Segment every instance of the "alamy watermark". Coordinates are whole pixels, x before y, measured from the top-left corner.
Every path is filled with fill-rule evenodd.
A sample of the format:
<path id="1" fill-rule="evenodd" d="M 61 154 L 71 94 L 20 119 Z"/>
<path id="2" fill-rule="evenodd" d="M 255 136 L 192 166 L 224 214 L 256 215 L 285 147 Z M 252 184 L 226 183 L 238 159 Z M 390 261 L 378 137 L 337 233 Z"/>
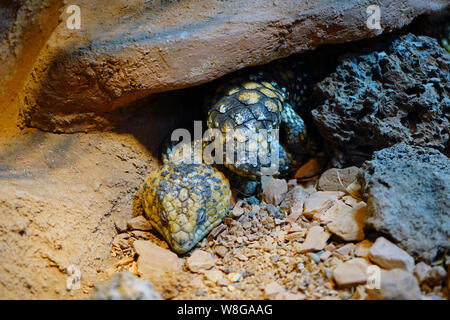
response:
<path id="1" fill-rule="evenodd" d="M 381 23 L 381 10 L 379 6 L 377 5 L 369 5 L 366 10 L 366 14 L 368 15 L 366 23 L 367 27 L 368 28 L 372 30 L 382 30 Z"/>
<path id="2" fill-rule="evenodd" d="M 71 30 L 75 29 L 77 30 L 81 29 L 81 10 L 79 6 L 77 5 L 69 5 L 66 10 L 66 13 L 69 14 L 69 15 L 66 21 L 66 27 Z"/>
<path id="3" fill-rule="evenodd" d="M 240 129 L 230 129 L 224 132 L 216 128 L 207 129 L 202 135 L 202 121 L 194 121 L 194 139 L 192 139 L 191 134 L 187 129 L 178 129 L 174 130 L 171 136 L 171 142 L 179 142 L 173 150 L 171 156 L 172 162 L 179 163 L 194 163 L 198 164 L 203 163 L 210 165 L 215 164 L 231 164 L 240 165 L 244 164 L 259 169 L 261 175 L 273 175 L 278 173 L 279 167 L 279 155 L 280 151 L 279 136 L 279 129 L 262 129 L 253 131 Z"/>
<path id="4" fill-rule="evenodd" d="M 375 265 L 371 265 L 367 267 L 366 271 L 367 277 L 366 288 L 369 289 L 380 289 L 381 277 L 381 271 L 379 267 Z"/>
<path id="5" fill-rule="evenodd" d="M 69 291 L 79 289 L 81 288 L 81 271 L 78 265 L 69 265 L 67 268 L 67 272 L 69 276 L 66 280 L 66 289 Z"/>

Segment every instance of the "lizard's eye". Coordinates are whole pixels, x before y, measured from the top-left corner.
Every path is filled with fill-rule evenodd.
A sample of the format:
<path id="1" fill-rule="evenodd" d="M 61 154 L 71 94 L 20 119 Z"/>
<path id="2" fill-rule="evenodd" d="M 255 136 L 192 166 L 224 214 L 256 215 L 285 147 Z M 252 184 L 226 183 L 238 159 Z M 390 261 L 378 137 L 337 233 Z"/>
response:
<path id="1" fill-rule="evenodd" d="M 197 223 L 203 223 L 205 219 L 205 210 L 203 209 L 199 209 L 197 212 Z"/>

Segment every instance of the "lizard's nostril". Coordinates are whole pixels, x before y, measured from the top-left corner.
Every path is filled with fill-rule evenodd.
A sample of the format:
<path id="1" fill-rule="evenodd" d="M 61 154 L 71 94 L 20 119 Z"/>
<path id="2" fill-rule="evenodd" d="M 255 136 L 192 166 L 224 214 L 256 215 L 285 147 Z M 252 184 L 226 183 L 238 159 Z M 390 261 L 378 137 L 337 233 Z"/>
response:
<path id="1" fill-rule="evenodd" d="M 183 232 L 180 232 L 172 236 L 172 238 L 174 242 L 175 243 L 179 246 L 184 246 L 189 240 L 189 238 L 187 234 Z"/>

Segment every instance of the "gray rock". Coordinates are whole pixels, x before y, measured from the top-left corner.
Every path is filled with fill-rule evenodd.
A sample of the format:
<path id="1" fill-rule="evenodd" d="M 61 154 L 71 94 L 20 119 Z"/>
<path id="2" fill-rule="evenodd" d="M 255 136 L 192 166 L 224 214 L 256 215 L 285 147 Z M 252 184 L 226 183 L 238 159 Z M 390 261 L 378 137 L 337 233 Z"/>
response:
<path id="1" fill-rule="evenodd" d="M 350 53 L 342 57 L 336 71 L 319 83 L 315 89 L 320 104 L 312 112 L 313 119 L 322 137 L 334 152 L 333 165 L 339 167 L 351 165 L 359 165 L 370 157 L 373 152 L 400 142 L 436 148 L 448 156 L 450 155 L 449 131 L 450 125 L 450 54 L 433 38 L 409 34 L 388 41 L 387 44 L 374 42 L 367 49 L 369 53 Z"/>
<path id="2" fill-rule="evenodd" d="M 265 202 L 269 204 L 278 205 L 282 202 L 285 197 L 287 192 L 288 192 L 288 188 L 286 180 L 280 179 L 270 178 L 267 182 L 262 184 L 263 191 L 262 198 Z"/>
<path id="3" fill-rule="evenodd" d="M 108 281 L 103 284 L 97 284 L 92 292 L 91 299 L 96 300 L 160 300 L 162 299 L 160 294 L 154 290 L 152 283 L 141 279 L 128 272 L 121 272 L 119 273 L 115 273 Z"/>
<path id="4" fill-rule="evenodd" d="M 393 146 L 374 153 L 373 159 L 364 163 L 361 177 L 363 188 L 363 196 L 367 201 L 367 213 L 365 225 L 389 235 L 397 244 L 411 255 L 428 262 L 432 261 L 438 253 L 450 247 L 450 160 L 436 149 L 408 145 L 403 142 Z"/>

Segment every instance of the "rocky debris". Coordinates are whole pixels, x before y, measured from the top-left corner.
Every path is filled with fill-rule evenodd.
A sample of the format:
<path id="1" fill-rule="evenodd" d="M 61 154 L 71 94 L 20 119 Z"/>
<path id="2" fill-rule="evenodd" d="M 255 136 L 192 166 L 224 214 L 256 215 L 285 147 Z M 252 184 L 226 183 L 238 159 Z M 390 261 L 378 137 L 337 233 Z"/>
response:
<path id="1" fill-rule="evenodd" d="M 332 205 L 328 208 L 314 215 L 314 219 L 316 219 L 322 224 L 326 224 L 328 230 L 339 237 L 346 241 L 359 241 L 364 239 L 364 229 L 363 231 L 366 208 L 366 204 L 362 201 L 353 206 L 348 205 L 342 201 L 338 200 L 332 202 Z"/>
<path id="2" fill-rule="evenodd" d="M 290 214 L 286 217 L 286 221 L 293 224 L 294 223 L 300 218 L 303 212 L 303 205 L 297 204 L 290 208 Z"/>
<path id="3" fill-rule="evenodd" d="M 140 279 L 131 273 L 129 272 L 119 272 L 121 273 L 116 273 L 106 282 L 102 284 L 97 284 L 93 290 L 91 296 L 91 300 L 161 300 L 162 298 L 160 294 L 156 292 L 151 282 Z"/>
<path id="4" fill-rule="evenodd" d="M 423 262 L 419 262 L 419 263 L 415 265 L 414 271 L 414 275 L 415 275 L 420 285 L 421 284 L 427 279 L 427 278 L 430 273 L 432 268 L 427 264 Z"/>
<path id="5" fill-rule="evenodd" d="M 276 206 L 280 204 L 283 200 L 285 197 L 288 190 L 287 184 L 286 180 L 282 179 L 279 179 L 271 178 L 263 188 L 262 199 L 264 201 L 268 204 L 271 204 Z"/>
<path id="6" fill-rule="evenodd" d="M 354 254 L 356 246 L 352 243 L 347 243 L 338 248 L 334 251 L 336 255 L 341 257 L 344 261 L 346 261 L 354 256 Z"/>
<path id="7" fill-rule="evenodd" d="M 112 242 L 112 256 L 122 257 L 126 257 L 132 255 L 135 251 L 133 247 L 134 241 L 139 240 L 152 240 L 152 242 L 157 243 L 161 247 L 167 249 L 169 248 L 167 243 L 159 238 L 154 234 L 149 232 L 137 230 L 129 231 L 117 234 L 114 238 Z"/>
<path id="8" fill-rule="evenodd" d="M 336 200 L 340 199 L 340 198 L 346 194 L 342 192 L 328 191 L 319 191 L 314 193 L 305 201 L 303 214 L 307 217 L 310 218 L 316 214 L 326 210 L 332 206 Z"/>
<path id="9" fill-rule="evenodd" d="M 211 253 L 198 249 L 197 249 L 193 251 L 193 253 L 186 260 L 186 264 L 189 269 L 193 272 L 199 272 L 203 270 L 207 270 L 212 268 L 215 264 L 215 260 Z"/>
<path id="10" fill-rule="evenodd" d="M 214 283 L 224 286 L 228 285 L 228 283 L 226 280 L 225 274 L 221 271 L 216 269 L 213 269 L 209 270 L 204 270 L 202 271 L 206 279 Z"/>
<path id="11" fill-rule="evenodd" d="M 147 219 L 143 216 L 137 216 L 127 221 L 127 225 L 128 229 L 133 230 L 148 231 L 152 229 L 151 225 L 150 224 Z"/>
<path id="12" fill-rule="evenodd" d="M 230 282 L 234 282 L 235 283 L 241 281 L 243 278 L 241 274 L 236 272 L 232 272 L 228 274 L 227 278 L 228 278 Z"/>
<path id="13" fill-rule="evenodd" d="M 0 70 L 0 106 L 2 107 L 10 103 L 12 98 L 16 96 L 18 89 L 22 87 L 38 55 L 55 28 L 58 25 L 60 16 L 59 12 L 62 6 L 62 2 L 46 0 L 16 0 L 14 1 L 2 1 L 0 8 L 0 64 L 2 67 Z M 39 28 L 34 27 L 38 24 Z"/>
<path id="14" fill-rule="evenodd" d="M 247 203 L 242 200 L 238 200 L 235 205 L 231 211 L 231 213 L 230 213 L 233 218 L 237 218 L 243 214 L 244 212 L 243 204 Z"/>
<path id="15" fill-rule="evenodd" d="M 217 237 L 220 233 L 226 230 L 226 226 L 222 223 L 220 224 L 212 230 L 211 231 L 209 235 L 206 237 L 209 239 L 213 239 Z"/>
<path id="16" fill-rule="evenodd" d="M 285 292 L 285 288 L 276 282 L 275 281 L 266 285 L 264 289 L 266 299 L 275 299 L 280 293 Z"/>
<path id="17" fill-rule="evenodd" d="M 383 268 L 388 269 L 397 269 L 395 268 L 403 269 L 411 273 L 413 272 L 414 266 L 414 260 L 408 253 L 392 243 L 383 237 L 378 237 L 369 250 L 369 259 L 376 264 Z"/>
<path id="18" fill-rule="evenodd" d="M 421 298 L 421 292 L 416 278 L 410 273 L 402 269 L 394 269 L 386 271 L 381 269 L 380 272 L 380 288 L 366 289 L 369 299 L 386 300 L 417 300 Z"/>
<path id="19" fill-rule="evenodd" d="M 308 197 L 310 196 L 312 192 L 310 190 L 306 189 L 301 186 L 296 186 L 289 190 L 284 199 L 281 203 L 280 206 L 280 210 L 284 212 L 287 212 L 292 214 L 292 208 L 297 208 L 293 211 L 297 211 L 299 210 L 303 211 L 303 206 Z"/>
<path id="20" fill-rule="evenodd" d="M 131 244 L 132 246 L 132 240 L 130 240 L 131 236 L 127 233 L 120 233 L 114 237 L 112 244 L 112 251 L 114 256 L 119 255 L 125 255 L 131 253 L 132 249 Z"/>
<path id="21" fill-rule="evenodd" d="M 137 240 L 133 242 L 133 247 L 138 255 L 137 264 L 138 268 L 137 270 L 140 276 L 151 281 L 157 280 L 166 273 L 175 273 L 180 272 L 184 261 L 179 258 L 176 254 L 149 241 L 141 240 Z"/>
<path id="22" fill-rule="evenodd" d="M 351 287 L 367 283 L 368 274 L 367 269 L 370 264 L 366 259 L 360 258 L 354 258 L 338 265 L 333 271 L 333 278 L 336 282 L 339 287 Z"/>
<path id="23" fill-rule="evenodd" d="M 335 152 L 333 162 L 335 166 L 360 165 L 371 156 L 373 152 L 393 145 L 399 142 L 425 147 L 433 147 L 450 156 L 449 134 L 450 122 L 448 110 L 450 106 L 450 55 L 439 44 L 436 39 L 409 34 L 388 40 L 388 45 L 381 43 L 374 43 L 364 48 L 364 52 L 350 53 L 342 57 L 336 71 L 319 83 L 316 87 L 316 93 L 321 102 L 312 112 L 313 118 L 322 137 Z"/>
<path id="24" fill-rule="evenodd" d="M 219 257 L 223 258 L 227 254 L 228 250 L 225 246 L 219 246 L 215 248 L 214 251 Z"/>
<path id="25" fill-rule="evenodd" d="M 296 246 L 297 252 L 302 253 L 313 251 L 319 251 L 324 249 L 330 236 L 330 233 L 326 231 L 320 226 L 314 226 L 309 229 L 304 242 L 302 243 L 297 243 Z"/>
<path id="26" fill-rule="evenodd" d="M 433 287 L 433 286 L 437 286 L 441 285 L 444 280 L 445 280 L 447 276 L 447 272 L 443 267 L 439 265 L 440 266 L 433 266 L 431 270 L 427 273 L 427 277 L 424 279 L 427 284 Z"/>
<path id="27" fill-rule="evenodd" d="M 412 298 L 416 289 L 410 278 L 400 277 L 386 280 L 380 290 L 369 292 L 369 276 L 373 274 L 367 267 L 377 268 L 383 274 L 388 270 L 380 269 L 369 260 L 370 249 L 375 245 L 366 238 L 357 243 L 337 237 L 331 237 L 330 222 L 322 223 L 318 218 L 320 211 L 309 218 L 302 214 L 304 203 L 308 195 L 314 196 L 317 179 L 307 182 L 301 182 L 295 185 L 291 181 L 285 198 L 278 207 L 263 200 L 259 201 L 236 200 L 235 207 L 239 212 L 226 218 L 215 236 L 209 236 L 199 243 L 195 250 L 179 259 L 185 262 L 185 268 L 181 271 L 173 272 L 174 276 L 164 276 L 152 282 L 164 298 L 189 299 L 280 299 L 285 300 L 308 299 L 343 299 Z M 447 298 L 447 288 L 431 280 L 432 284 L 422 283 L 419 290 L 419 298 Z M 364 207 L 364 201 L 342 192 L 334 192 L 331 201 L 333 205 L 337 203 L 353 208 Z M 117 263 L 118 269 L 129 270 L 138 274 L 140 260 L 134 261 L 136 256 L 131 253 Z M 126 241 L 132 243 L 137 241 L 133 232 L 144 231 L 127 231 Z M 151 237 L 150 241 L 155 242 L 156 238 Z M 411 293 L 405 292 L 412 287 Z M 279 208 L 284 203 L 284 209 Z"/>
<path id="28" fill-rule="evenodd" d="M 340 191 L 345 192 L 347 191 L 347 187 L 357 180 L 357 178 L 359 171 L 358 167 L 353 166 L 346 168 L 342 169 L 336 168 L 331 168 L 325 171 L 320 177 L 318 181 L 318 190 L 325 191 Z"/>
<path id="29" fill-rule="evenodd" d="M 265 286 L 264 291 L 265 295 L 265 299 L 272 300 L 304 300 L 305 296 L 301 293 L 293 294 L 286 290 L 287 289 L 276 282 L 274 281 Z"/>
<path id="30" fill-rule="evenodd" d="M 414 274 L 420 284 L 426 284 L 432 287 L 439 285 L 441 285 L 443 281 L 445 281 L 447 274 L 446 270 L 441 266 L 436 266 L 432 267 L 423 262 L 419 262 L 419 263 L 415 265 Z"/>
<path id="31" fill-rule="evenodd" d="M 382 32 L 401 28 L 411 22 L 413 18 L 422 14 L 439 10 L 447 5 L 446 0 L 417 0 L 406 5 L 385 0 L 377 2 L 383 12 L 383 31 L 366 28 L 366 8 L 373 3 L 368 0 L 348 0 L 345 5 L 339 3 L 305 2 L 274 2 L 270 0 L 256 2 L 240 1 L 228 2 L 213 0 L 201 4 L 194 0 L 170 2 L 159 1 L 143 3 L 139 0 L 127 1 L 117 1 L 106 6 L 101 2 L 79 0 L 76 4 L 83 8 L 82 31 L 67 29 L 68 15 L 63 7 L 60 21 L 37 58 L 20 99 L 22 106 L 21 117 L 25 124 L 43 129 L 68 132 L 103 129 L 112 125 L 108 115 L 150 94 L 189 87 L 210 81 L 247 66 L 262 64 L 299 52 L 313 49 L 326 43 L 341 43 L 375 36 Z M 103 11 L 101 17 L 95 14 L 99 10 Z"/>
<path id="32" fill-rule="evenodd" d="M 112 213 L 112 217 L 116 228 L 119 232 L 126 232 L 128 228 L 127 224 L 128 218 L 128 217 L 124 215 L 119 212 L 116 211 Z"/>
<path id="33" fill-rule="evenodd" d="M 364 197 L 367 201 L 367 212 L 366 225 L 390 236 L 398 245 L 409 253 L 428 263 L 437 257 L 438 253 L 450 247 L 450 162 L 448 158 L 435 149 L 408 145 L 401 143 L 392 147 L 384 149 L 375 153 L 372 160 L 366 162 L 362 168 L 362 174 Z"/>

